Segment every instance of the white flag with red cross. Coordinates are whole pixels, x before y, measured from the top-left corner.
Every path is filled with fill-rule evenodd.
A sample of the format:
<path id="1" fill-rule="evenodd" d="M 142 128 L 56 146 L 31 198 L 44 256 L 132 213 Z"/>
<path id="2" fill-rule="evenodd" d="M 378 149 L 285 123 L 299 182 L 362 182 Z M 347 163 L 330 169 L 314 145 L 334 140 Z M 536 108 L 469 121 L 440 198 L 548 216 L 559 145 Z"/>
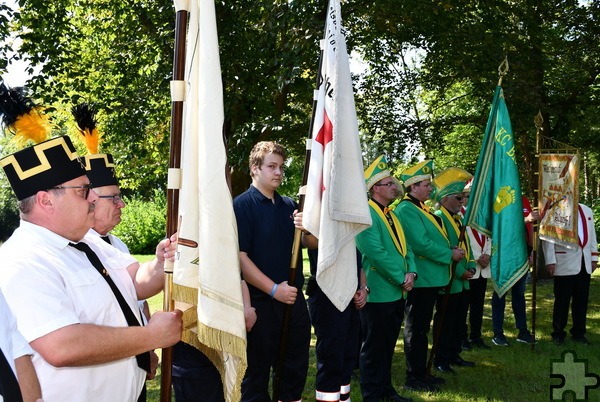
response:
<path id="1" fill-rule="evenodd" d="M 316 93 L 317 99 L 311 144 L 311 154 L 303 214 L 303 226 L 319 239 L 317 274 L 317 283 L 333 304 L 341 311 L 345 310 L 355 294 L 358 285 L 355 236 L 371 225 L 371 221 L 365 184 L 355 105 L 344 32 L 341 23 L 340 0 L 331 0 L 328 9 L 325 37 L 321 45 L 323 52 L 319 87 Z"/>

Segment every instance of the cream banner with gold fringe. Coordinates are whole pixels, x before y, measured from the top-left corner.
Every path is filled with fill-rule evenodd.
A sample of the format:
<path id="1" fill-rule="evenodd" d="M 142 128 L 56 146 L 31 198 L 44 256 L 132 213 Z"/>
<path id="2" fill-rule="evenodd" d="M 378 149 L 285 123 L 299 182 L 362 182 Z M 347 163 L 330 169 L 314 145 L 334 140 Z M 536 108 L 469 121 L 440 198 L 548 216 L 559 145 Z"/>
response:
<path id="1" fill-rule="evenodd" d="M 220 63 L 214 4 L 213 0 L 191 0 L 186 61 L 186 80 L 188 84 L 185 102 L 181 168 L 182 172 L 179 206 L 180 220 L 178 258 L 175 264 L 173 278 L 174 283 L 173 296 L 179 309 L 181 302 L 188 304 L 184 312 L 184 341 L 195 346 L 207 355 L 221 373 L 226 401 L 239 401 L 241 393 L 241 383 L 246 367 L 246 333 L 243 308 L 236 219 L 233 210 L 231 194 L 227 185 L 225 168 L 227 163 L 222 131 L 224 116 Z"/>

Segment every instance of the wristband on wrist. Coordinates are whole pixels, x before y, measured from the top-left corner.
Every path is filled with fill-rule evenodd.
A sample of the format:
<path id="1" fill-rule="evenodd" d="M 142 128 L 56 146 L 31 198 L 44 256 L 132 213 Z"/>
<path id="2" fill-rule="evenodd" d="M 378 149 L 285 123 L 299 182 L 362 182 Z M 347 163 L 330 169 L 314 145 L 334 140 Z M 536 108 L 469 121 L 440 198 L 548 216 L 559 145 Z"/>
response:
<path id="1" fill-rule="evenodd" d="M 273 299 L 276 292 L 278 285 L 279 284 L 275 283 L 272 288 L 270 294 L 270 295 Z"/>

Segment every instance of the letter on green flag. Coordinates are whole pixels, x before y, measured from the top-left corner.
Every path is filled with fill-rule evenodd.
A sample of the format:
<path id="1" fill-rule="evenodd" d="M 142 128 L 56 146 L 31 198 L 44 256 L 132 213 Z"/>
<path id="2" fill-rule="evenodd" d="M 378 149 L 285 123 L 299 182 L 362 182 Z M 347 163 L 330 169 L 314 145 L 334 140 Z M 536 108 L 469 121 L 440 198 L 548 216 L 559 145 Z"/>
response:
<path id="1" fill-rule="evenodd" d="M 465 224 L 492 238 L 491 275 L 497 295 L 503 296 L 528 270 L 527 251 L 519 175 L 515 157 L 514 139 L 509 115 L 502 88 L 497 85 L 474 177 L 469 203 L 464 220 Z"/>

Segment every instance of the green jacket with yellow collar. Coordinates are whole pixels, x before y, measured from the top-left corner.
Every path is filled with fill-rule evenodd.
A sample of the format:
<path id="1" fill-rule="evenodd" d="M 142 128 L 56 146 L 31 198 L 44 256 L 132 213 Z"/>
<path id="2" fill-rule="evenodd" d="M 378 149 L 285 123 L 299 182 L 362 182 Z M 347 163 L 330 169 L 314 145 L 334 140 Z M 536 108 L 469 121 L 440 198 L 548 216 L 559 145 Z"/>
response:
<path id="1" fill-rule="evenodd" d="M 473 258 L 466 233 L 463 241 L 459 245 L 460 228 L 453 216 L 446 208 L 442 207 L 435 212 L 436 216 L 441 217 L 447 230 L 451 245 L 455 245 L 460 247 L 466 251 L 465 258 L 458 262 L 456 265 L 454 277 L 450 291 L 451 294 L 458 293 L 469 289 L 469 281 L 461 279 L 462 276 L 467 269 L 471 268 L 475 269 L 475 262 Z M 461 219 L 457 215 L 457 219 Z"/>
<path id="2" fill-rule="evenodd" d="M 442 221 L 438 222 L 433 214 L 429 212 L 427 207 L 407 194 L 394 211 L 404 228 L 407 241 L 415 256 L 418 278 L 415 282 L 415 287 L 443 287 L 449 283 L 452 251 L 452 245 L 448 239 L 448 235 Z"/>
<path id="3" fill-rule="evenodd" d="M 356 245 L 362 255 L 362 266 L 367 278 L 367 284 L 370 289 L 367 302 L 389 302 L 398 300 L 404 297 L 401 287 L 407 272 L 416 272 L 413 253 L 407 243 L 402 226 L 394 214 L 389 211 L 389 215 L 392 219 L 398 235 L 397 239 L 382 210 L 374 201 L 370 200 L 369 207 L 373 223 L 371 227 L 363 231 L 356 236 Z"/>

